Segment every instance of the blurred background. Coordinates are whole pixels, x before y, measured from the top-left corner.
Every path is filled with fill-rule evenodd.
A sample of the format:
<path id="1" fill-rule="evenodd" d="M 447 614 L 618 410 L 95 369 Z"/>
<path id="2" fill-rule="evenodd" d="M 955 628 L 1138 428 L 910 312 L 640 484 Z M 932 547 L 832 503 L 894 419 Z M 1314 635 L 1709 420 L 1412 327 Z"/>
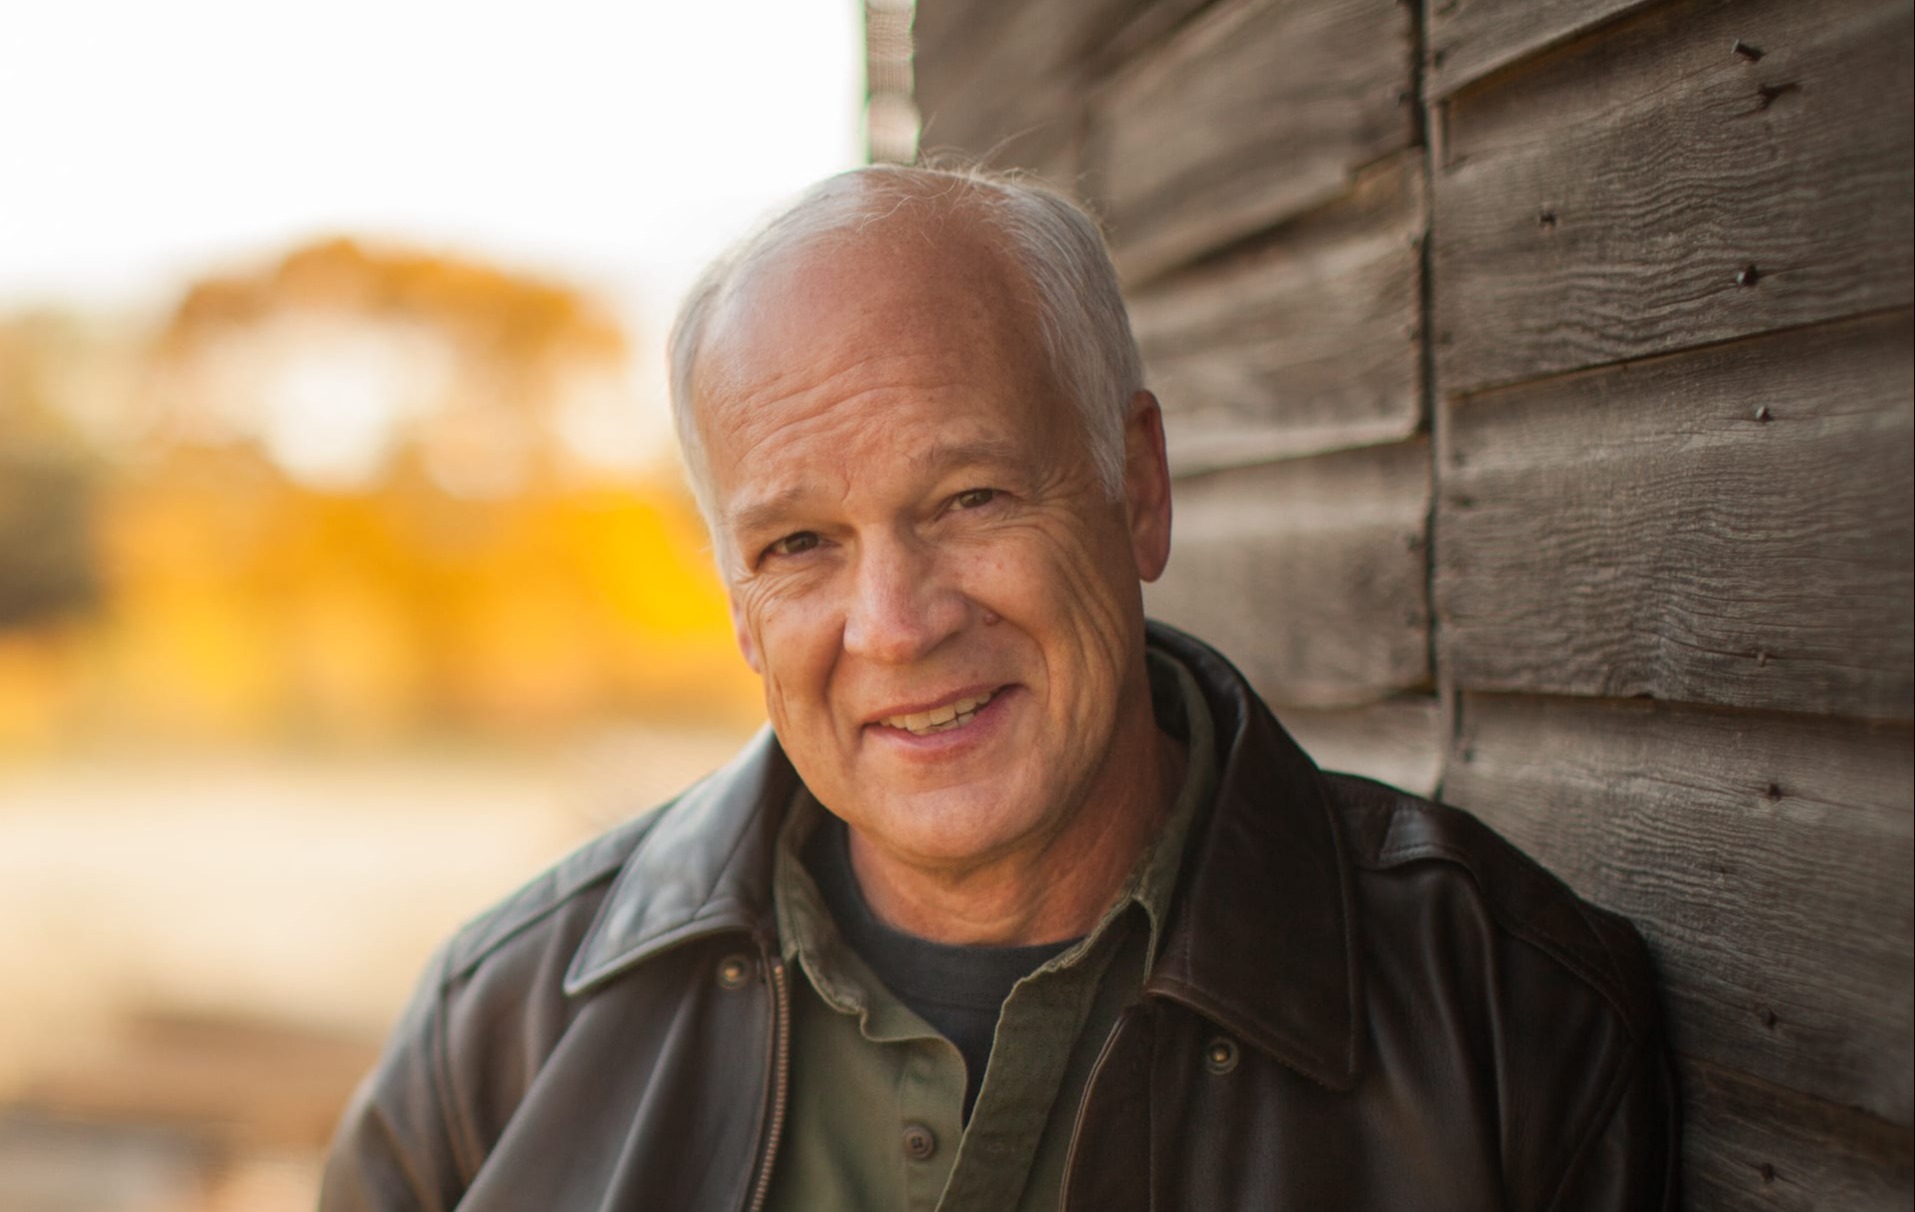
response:
<path id="1" fill-rule="evenodd" d="M 734 653 L 708 551 L 670 444 L 661 347 L 676 299 L 703 263 L 789 193 L 911 133 L 867 101 L 865 6 L 845 0 L 507 7 L 344 0 L 323 10 L 190 0 L 163 6 L 85 0 L 8 7 L 0 20 L 0 137 L 9 180 L 0 194 L 0 915 L 0 1212 L 264 1212 L 312 1206 L 320 1150 L 433 944 L 582 839 L 655 802 L 719 762 L 760 720 L 755 683 Z"/>
<path id="2" fill-rule="evenodd" d="M 535 18 L 437 2 L 332 4 L 321 19 L 273 5 L 67 2 L 0 14 L 0 867 L 0 1212 L 267 1212 L 308 1207 L 328 1131 L 435 941 L 582 839 L 666 796 L 725 756 L 760 719 L 669 445 L 660 350 L 675 299 L 703 261 L 803 183 L 867 158 L 908 160 L 924 146 L 1024 170 L 1082 195 L 1103 218 L 1150 380 L 1164 400 L 1178 507 L 1176 556 L 1146 606 L 1227 651 L 1315 759 L 1466 807 L 1642 932 L 1660 969 L 1685 1102 L 1684 1189 L 1697 1209 L 1911 1206 L 1911 940 L 1915 207 L 1915 12 L 1907 0 L 1585 0 L 810 0 L 541 7 Z"/>

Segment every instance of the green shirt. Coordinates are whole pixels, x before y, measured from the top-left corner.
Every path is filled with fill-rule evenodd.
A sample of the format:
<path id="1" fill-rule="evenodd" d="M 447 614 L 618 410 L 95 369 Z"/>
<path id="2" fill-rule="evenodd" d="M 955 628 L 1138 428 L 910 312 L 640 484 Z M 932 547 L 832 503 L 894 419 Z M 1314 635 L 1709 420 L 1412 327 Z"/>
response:
<path id="1" fill-rule="evenodd" d="M 961 1118 L 967 1077 L 960 1052 L 879 982 L 861 959 L 844 944 L 800 855 L 825 810 L 802 789 L 781 832 L 772 885 L 781 945 L 787 964 L 807 978 L 793 981 L 791 1081 L 786 1133 L 775 1163 L 769 1206 L 775 1212 L 814 1212 L 818 1209 L 907 1209 L 911 1212 L 999 1212 L 1056 1208 L 1076 1110 L 1095 1059 L 1122 1009 L 1136 1001 L 1165 927 L 1186 837 L 1213 795 L 1216 773 L 1211 719 L 1194 678 L 1177 662 L 1152 650 L 1147 656 L 1158 726 L 1188 744 L 1185 778 L 1161 833 L 1137 862 L 1118 897 L 1090 933 L 1018 982 L 1004 1004 L 981 1089 L 968 1125 Z"/>

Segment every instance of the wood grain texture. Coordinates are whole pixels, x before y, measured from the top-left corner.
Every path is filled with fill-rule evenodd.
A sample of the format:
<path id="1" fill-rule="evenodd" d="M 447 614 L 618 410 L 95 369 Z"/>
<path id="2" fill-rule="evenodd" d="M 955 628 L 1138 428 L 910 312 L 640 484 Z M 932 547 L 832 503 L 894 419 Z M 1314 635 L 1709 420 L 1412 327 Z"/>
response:
<path id="1" fill-rule="evenodd" d="M 1226 261 L 1177 275 L 1130 298 L 1132 324 L 1145 360 L 1147 380 L 1162 402 L 1174 435 L 1173 468 L 1183 473 L 1407 439 L 1422 423 L 1417 323 L 1420 310 L 1420 250 L 1414 244 L 1424 225 L 1421 155 L 1407 151 L 1360 175 L 1350 193 L 1329 206 L 1281 229 L 1271 240 Z"/>
<path id="2" fill-rule="evenodd" d="M 1542 49 L 1562 43 L 1655 0 L 1424 0 L 1427 37 L 1425 80 L 1425 97 L 1435 100 L 1492 71 L 1518 61 Z"/>
<path id="3" fill-rule="evenodd" d="M 1915 1081 L 1915 952 L 1911 733 L 1900 725 L 1717 711 L 1632 701 L 1592 701 L 1465 694 L 1459 703 L 1457 736 L 1443 783 L 1444 798 L 1477 814 L 1593 901 L 1631 917 L 1648 940 L 1659 964 L 1675 1047 L 1685 1053 L 1836 1104 L 1857 1106 L 1905 1128 L 1911 1124 L 1911 1086 Z"/>
<path id="4" fill-rule="evenodd" d="M 1092 108 L 1086 167 L 1092 190 L 1107 211 L 1119 270 L 1133 286 L 1197 255 L 1325 203 L 1344 192 L 1355 169 L 1409 145 L 1412 133 L 1410 13 L 1392 0 L 1229 0 L 1203 12 L 1111 84 Z"/>
<path id="5" fill-rule="evenodd" d="M 1274 706 L 1351 707 L 1427 686 L 1429 677 L 1424 547 L 1430 475 L 1428 441 L 1419 440 L 1202 476 L 1177 482 L 1174 551 L 1166 578 L 1145 591 L 1150 612 L 1221 647 Z"/>
<path id="6" fill-rule="evenodd" d="M 1369 706 L 1339 710 L 1283 709 L 1281 723 L 1322 769 L 1363 775 L 1419 795 L 1433 796 L 1439 780 L 1445 749 L 1439 704 L 1433 696 L 1386 700 Z"/>
<path id="7" fill-rule="evenodd" d="M 933 159 L 954 154 L 1001 168 L 1022 168 L 1071 191 L 1078 187 L 1078 134 L 1091 77 L 1089 59 L 1097 46 L 1142 7 L 1141 0 L 931 0 L 917 8 L 916 98 L 924 121 L 919 144 Z"/>
<path id="8" fill-rule="evenodd" d="M 1433 183 L 1432 276 L 1439 390 L 1450 394 L 1909 303 L 1915 292 L 1915 86 L 1915 20 L 1907 3 L 1686 0 L 1646 11 L 1594 37 L 1453 97 L 1444 106 L 1441 161 Z M 1753 61 L 1730 50 L 1738 39 L 1764 52 Z"/>
<path id="9" fill-rule="evenodd" d="M 915 56 L 921 64 L 930 64 L 948 78 L 959 69 L 943 65 L 967 63 L 982 55 L 992 42 L 999 39 L 1001 26 L 1019 7 L 1013 0 L 916 0 L 911 9 Z"/>
<path id="10" fill-rule="evenodd" d="M 1684 1192 L 1690 1207 L 1718 1212 L 1819 1212 L 1908 1212 L 1915 1183 L 1912 1141 L 1909 1128 L 1890 1125 L 1855 1110 L 1812 1099 L 1709 1064 L 1691 1061 L 1680 1066 L 1684 1103 Z"/>
<path id="11" fill-rule="evenodd" d="M 1911 399 L 1910 311 L 1898 311 L 1490 393 L 1446 406 L 1434 553 L 1439 656 L 1447 675 L 1462 688 L 1665 699 L 1783 710 L 1908 719 L 1915 692 L 1915 403 Z"/>
<path id="12" fill-rule="evenodd" d="M 1217 0 L 1145 0 L 1124 23 L 1091 53 L 1093 68 L 1101 74 L 1109 74 L 1120 69 L 1129 62 L 1144 55 L 1173 36 L 1176 29 Z"/>

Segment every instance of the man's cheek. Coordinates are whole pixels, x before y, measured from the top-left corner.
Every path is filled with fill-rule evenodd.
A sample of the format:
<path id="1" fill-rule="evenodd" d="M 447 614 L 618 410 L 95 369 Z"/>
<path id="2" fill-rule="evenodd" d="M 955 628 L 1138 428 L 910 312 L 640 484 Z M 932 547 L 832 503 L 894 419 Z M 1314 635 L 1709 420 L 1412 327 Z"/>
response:
<path id="1" fill-rule="evenodd" d="M 794 708 L 786 692 L 786 683 L 777 667 L 768 665 L 761 675 L 768 721 L 781 738 L 799 739 L 792 727 Z M 799 709 L 797 718 L 804 722 L 808 717 Z"/>

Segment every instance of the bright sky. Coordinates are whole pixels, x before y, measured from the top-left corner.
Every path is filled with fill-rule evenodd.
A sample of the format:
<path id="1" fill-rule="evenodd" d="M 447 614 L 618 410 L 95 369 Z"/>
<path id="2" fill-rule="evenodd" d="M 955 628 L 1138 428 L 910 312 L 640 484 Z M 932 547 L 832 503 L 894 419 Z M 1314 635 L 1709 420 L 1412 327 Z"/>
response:
<path id="1" fill-rule="evenodd" d="M 861 161 L 862 33 L 858 0 L 552 0 L 537 6 L 470 0 L 337 0 L 322 6 L 234 0 L 51 0 L 0 5 L 0 313 L 44 303 L 113 310 L 163 303 L 195 276 L 267 263 L 295 243 L 330 233 L 383 237 L 568 278 L 610 297 L 630 315 L 662 329 L 676 295 L 699 265 L 773 203 L 815 178 Z"/>

